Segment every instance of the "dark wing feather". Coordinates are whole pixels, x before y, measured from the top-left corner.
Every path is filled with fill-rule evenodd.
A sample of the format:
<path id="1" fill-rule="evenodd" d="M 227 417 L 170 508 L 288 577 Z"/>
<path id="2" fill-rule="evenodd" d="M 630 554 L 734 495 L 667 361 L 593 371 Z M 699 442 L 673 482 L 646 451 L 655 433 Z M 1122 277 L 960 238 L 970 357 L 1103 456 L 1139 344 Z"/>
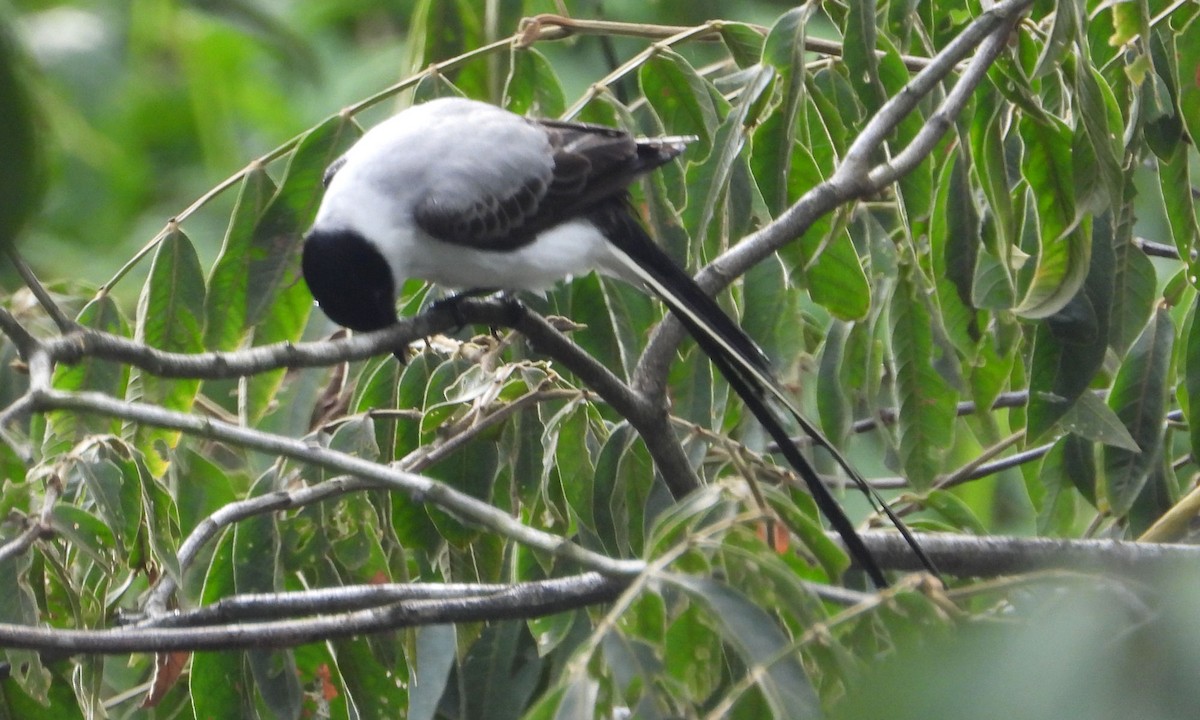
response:
<path id="1" fill-rule="evenodd" d="M 685 141 L 638 140 L 622 130 L 590 124 L 545 120 L 527 120 L 545 133 L 546 149 L 553 162 L 549 177 L 533 174 L 513 178 L 511 186 L 498 193 L 431 192 L 414 205 L 414 218 L 419 227 L 434 237 L 452 243 L 488 250 L 509 250 L 528 244 L 541 232 L 572 218 L 583 215 L 606 201 L 623 197 L 629 184 L 640 175 L 669 161 L 684 150 Z"/>

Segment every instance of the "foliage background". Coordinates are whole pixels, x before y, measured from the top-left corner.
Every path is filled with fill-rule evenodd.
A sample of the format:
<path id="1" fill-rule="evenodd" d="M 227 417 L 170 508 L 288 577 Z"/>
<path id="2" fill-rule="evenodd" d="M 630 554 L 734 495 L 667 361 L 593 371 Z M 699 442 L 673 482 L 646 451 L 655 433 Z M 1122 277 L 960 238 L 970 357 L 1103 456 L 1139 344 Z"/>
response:
<path id="1" fill-rule="evenodd" d="M 845 609 L 808 585 L 839 580 L 846 558 L 819 534 L 810 501 L 787 487 L 763 487 L 769 507 L 788 520 L 790 552 L 780 552 L 743 478 L 777 479 L 759 436 L 698 354 L 685 347 L 668 380 L 674 414 L 708 432 L 688 436 L 684 447 L 709 484 L 677 505 L 652 475 L 649 453 L 612 408 L 578 392 L 578 380 L 509 338 L 498 354 L 482 341 L 447 340 L 400 368 L 389 358 L 233 380 L 164 380 L 136 367 L 94 359 L 56 369 L 55 388 L 97 391 L 301 438 L 317 425 L 329 447 L 384 462 L 443 442 L 452 430 L 531 395 L 533 409 L 511 415 L 424 471 L 527 522 L 612 556 L 660 561 L 666 569 L 611 604 L 527 621 L 450 625 L 306 645 L 289 652 L 197 653 L 176 681 L 152 683 L 154 656 L 39 656 L 12 649 L 2 711 L 12 717 L 393 717 L 541 717 L 616 716 L 841 716 L 1016 716 L 1179 717 L 1196 707 L 1195 576 L 1127 579 L 1052 573 L 981 583 L 954 580 L 948 594 L 914 580 Z M 1194 490 L 1196 432 L 1189 420 L 1200 349 L 1193 323 L 1194 283 L 1198 28 L 1192 2 L 1041 3 L 934 154 L 892 190 L 842 208 L 751 271 L 727 300 L 824 428 L 868 475 L 899 486 L 893 497 L 917 529 L 983 536 L 1120 537 L 1186 540 L 1192 512 L 1174 515 Z M 4 46 L 27 89 L 43 152 L 8 163 L 31 169 L 18 214 L 45 198 L 18 246 L 80 323 L 181 353 L 323 337 L 332 330 L 288 271 L 287 252 L 263 256 L 262 239 L 303 230 L 321 169 L 354 132 L 329 116 L 394 82 L 514 31 L 521 17 L 559 9 L 550 2 L 136 2 L 70 5 L 20 1 L 0 15 L 17 44 Z M 808 31 L 846 40 L 845 57 L 806 69 L 798 146 L 784 142 L 789 46 L 766 44 L 780 78 L 755 86 L 753 34 L 733 24 L 721 43 L 685 43 L 648 61 L 584 110 L 585 119 L 702 136 L 691 159 L 638 191 L 661 240 L 697 268 L 825 179 L 868 119 L 909 77 L 898 53 L 928 58 L 979 12 L 917 3 L 829 3 Z M 327 480 L 318 469 L 113 417 L 49 411 L 22 428 L 36 450 L 30 464 L 5 449 L 5 539 L 15 536 L 56 482 L 63 492 L 46 519 L 54 533 L 6 565 L 5 620 L 60 628 L 109 626 L 177 565 L 181 539 L 227 502 Z M 224 531 L 180 577 L 184 606 L 232 595 L 390 581 L 513 582 L 578 570 L 393 493 L 370 491 L 246 520 Z M 555 116 L 647 41 L 585 36 L 516 53 L 497 52 L 444 76 L 470 94 Z M 570 335 L 587 352 L 630 375 L 659 308 L 630 290 L 586 277 L 530 304 L 588 325 Z M 788 3 L 570 3 L 572 16 L 687 26 L 714 18 L 774 25 Z M 225 177 L 312 126 L 319 130 L 191 215 L 104 294 L 95 293 L 171 219 Z M 8 312 L 44 336 L 55 331 L 7 267 Z M 979 476 L 974 466 L 1021 450 L 1026 462 Z M 366 127 L 413 98 L 407 93 L 359 115 Z M 880 419 L 894 407 L 898 420 L 873 433 L 852 432 L 854 419 Z M 8 372 L 1 384 L 6 405 L 25 393 L 25 381 Z M 958 401 L 988 408 L 1013 393 L 1011 407 L 956 417 Z M 411 93 L 421 98 L 449 91 L 434 77 Z M 410 314 L 427 300 L 415 284 L 404 297 Z M 713 86 L 693 72 L 723 62 Z M 923 124 L 912 118 L 895 135 L 911 139 Z M 613 97 L 649 97 L 628 112 Z"/>

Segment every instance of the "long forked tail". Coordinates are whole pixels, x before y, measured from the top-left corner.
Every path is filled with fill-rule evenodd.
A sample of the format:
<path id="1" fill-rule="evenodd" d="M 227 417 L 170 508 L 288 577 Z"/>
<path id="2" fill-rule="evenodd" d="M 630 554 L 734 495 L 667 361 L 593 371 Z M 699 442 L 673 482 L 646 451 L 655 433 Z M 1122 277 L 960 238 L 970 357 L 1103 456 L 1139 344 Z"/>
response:
<path id="1" fill-rule="evenodd" d="M 784 457 L 805 482 L 817 505 L 839 535 L 851 556 L 879 589 L 888 586 L 882 570 L 840 505 L 788 434 L 771 401 L 783 408 L 813 441 L 832 455 L 835 461 L 867 497 L 876 511 L 886 515 L 928 571 L 937 576 L 937 569 L 903 522 L 848 461 L 800 411 L 773 377 L 764 354 L 736 323 L 672 260 L 649 237 L 634 216 L 621 207 L 600 209 L 594 219 L 617 249 L 626 277 L 635 278 L 653 290 L 686 327 L 700 347 L 779 447 Z"/>

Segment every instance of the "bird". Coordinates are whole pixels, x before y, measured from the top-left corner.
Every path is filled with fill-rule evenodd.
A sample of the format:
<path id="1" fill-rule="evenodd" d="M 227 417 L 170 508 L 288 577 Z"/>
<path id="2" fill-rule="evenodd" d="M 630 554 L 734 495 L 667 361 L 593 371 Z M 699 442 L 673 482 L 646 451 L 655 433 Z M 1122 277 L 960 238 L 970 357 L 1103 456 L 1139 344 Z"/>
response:
<path id="1" fill-rule="evenodd" d="M 357 332 L 380 330 L 397 322 L 397 290 L 412 277 L 452 290 L 543 291 L 564 280 L 594 271 L 651 291 L 674 313 L 795 468 L 854 561 L 879 588 L 888 586 L 885 576 L 848 517 L 786 431 L 781 412 L 792 418 L 816 444 L 826 449 L 880 510 L 890 517 L 927 570 L 938 572 L 904 525 L 842 455 L 799 410 L 776 379 L 764 352 L 677 263 L 650 238 L 630 200 L 629 186 L 640 177 L 680 156 L 694 137 L 639 138 L 622 129 L 596 124 L 526 117 L 485 102 L 449 96 L 408 107 L 371 128 L 325 171 L 325 191 L 310 229 L 304 237 L 300 270 L 319 307 L 332 321 Z"/>

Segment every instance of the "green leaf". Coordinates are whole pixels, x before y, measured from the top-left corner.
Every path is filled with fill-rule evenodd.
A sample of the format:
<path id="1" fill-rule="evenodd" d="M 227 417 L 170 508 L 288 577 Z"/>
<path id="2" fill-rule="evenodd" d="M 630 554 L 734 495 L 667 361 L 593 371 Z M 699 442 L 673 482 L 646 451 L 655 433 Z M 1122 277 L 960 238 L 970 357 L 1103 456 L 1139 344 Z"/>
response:
<path id="1" fill-rule="evenodd" d="M 758 30 L 747 24 L 736 22 L 722 21 L 719 25 L 720 36 L 727 49 L 739 68 L 749 68 L 759 63 L 763 53 L 764 37 Z"/>
<path id="2" fill-rule="evenodd" d="M 189 692 L 195 716 L 217 718 L 245 715 L 244 691 L 247 681 L 244 665 L 244 652 L 204 652 L 193 655 L 191 670 L 188 674 Z M 200 600 L 204 604 L 214 603 L 236 592 L 234 577 L 233 552 L 235 530 L 226 530 L 217 537 L 204 579 Z"/>
<path id="3" fill-rule="evenodd" d="M 1114 32 L 1108 39 L 1109 44 L 1114 47 L 1119 47 L 1128 43 L 1142 33 L 1142 23 L 1139 8 L 1140 2 L 1128 2 L 1124 3 L 1116 3 L 1111 6 L 1113 28 Z"/>
<path id="4" fill-rule="evenodd" d="M 1182 362 L 1182 382 L 1187 401 L 1185 407 L 1187 415 L 1189 438 L 1193 456 L 1200 457 L 1200 322 L 1197 322 L 1193 313 L 1192 322 L 1188 325 L 1184 348 L 1185 352 Z"/>
<path id="5" fill-rule="evenodd" d="M 115 397 L 124 396 L 127 387 L 129 371 L 128 365 L 99 360 L 93 357 L 86 357 L 74 364 L 57 363 L 51 385 L 62 391 L 96 391 Z M 53 448 L 59 441 L 69 447 L 90 434 L 118 434 L 121 430 L 121 421 L 113 419 L 71 412 L 56 412 L 48 416 L 50 431 L 47 435 L 44 449 L 48 457 L 57 453 Z M 129 332 L 127 325 L 111 296 L 103 295 L 88 302 L 76 318 L 76 322 L 84 327 L 120 336 L 127 336 Z"/>
<path id="6" fill-rule="evenodd" d="M 782 91 L 781 101 L 776 109 L 755 132 L 754 152 L 751 161 L 755 176 L 763 190 L 770 210 L 778 214 L 791 202 L 789 177 L 791 160 L 799 128 L 807 136 L 808 127 L 798 128 L 798 123 L 807 123 L 807 50 L 805 43 L 808 19 L 816 8 L 812 5 L 806 5 L 786 12 L 774 23 L 767 37 L 762 61 L 775 69 Z"/>
<path id="7" fill-rule="evenodd" d="M 637 438 L 633 428 L 625 422 L 614 429 L 602 446 L 596 460 L 593 489 L 596 499 L 593 511 L 595 533 L 609 555 L 616 557 L 633 557 L 630 533 L 640 531 L 641 522 L 631 522 L 631 511 L 634 516 L 641 516 L 641 509 L 628 502 L 628 495 L 636 484 L 645 484 L 646 479 L 653 477 L 653 468 L 632 447 Z M 641 471 L 640 477 L 631 477 L 630 472 L 635 468 Z M 632 462 L 624 462 L 627 456 Z"/>
<path id="8" fill-rule="evenodd" d="M 860 258 L 848 231 L 839 217 L 838 223 L 828 216 L 816 220 L 803 235 L 783 248 L 781 255 L 790 265 L 793 272 L 803 273 L 811 299 L 842 320 L 862 320 L 870 309 L 870 287 Z M 800 142 L 793 145 L 789 173 L 789 186 L 796 185 L 798 192 L 794 195 L 789 187 L 788 201 L 792 202 L 800 195 L 799 188 L 806 190 L 822 182 L 824 178 L 815 158 Z"/>
<path id="9" fill-rule="evenodd" d="M 953 442 L 957 393 L 937 366 L 939 362 L 954 362 L 951 358 L 937 357 L 946 350 L 934 344 L 933 319 L 924 297 L 910 276 L 915 270 L 906 266 L 902 270 L 890 308 L 892 347 L 897 397 L 899 410 L 897 416 L 901 458 L 908 481 L 918 489 L 928 488 L 940 471 L 942 454 Z"/>
<path id="10" fill-rule="evenodd" d="M 62 670 L 71 670 L 71 666 L 60 661 L 54 664 L 52 671 L 43 670 L 37 662 L 39 678 L 32 682 L 20 682 L 14 677 L 7 677 L 0 681 L 0 712 L 5 718 L 26 719 L 54 718 L 54 720 L 82 720 L 86 717 L 95 717 L 90 706 L 86 714 L 76 695 L 73 676 L 63 674 Z M 21 654 L 13 658 L 15 668 L 24 659 Z"/>
<path id="11" fill-rule="evenodd" d="M 1177 49 L 1176 37 L 1164 28 L 1150 34 L 1150 51 L 1149 56 L 1143 54 L 1127 65 L 1126 74 L 1136 87 L 1141 86 L 1140 98 L 1146 144 L 1158 158 L 1168 158 L 1177 152 L 1184 135 L 1184 124 L 1179 112 L 1179 96 L 1180 80 L 1177 62 L 1180 54 Z"/>
<path id="12" fill-rule="evenodd" d="M 1200 287 L 1200 253 L 1200 225 L 1197 221 L 1196 208 L 1189 164 L 1189 154 L 1185 146 L 1180 145 L 1171 157 L 1158 159 L 1158 178 L 1163 197 L 1167 219 L 1176 248 L 1189 267 L 1188 281 L 1194 286 Z"/>
<path id="13" fill-rule="evenodd" d="M 114 534 L 128 552 L 137 541 L 138 531 L 143 521 L 141 486 L 143 480 L 135 464 L 129 461 L 133 450 L 115 438 L 97 438 L 88 444 L 71 468 L 71 474 L 75 481 L 86 485 L 100 515 L 112 529 Z"/>
<path id="14" fill-rule="evenodd" d="M 256 166 L 250 169 L 243 179 L 218 258 L 209 277 L 205 308 L 206 327 L 205 346 L 213 350 L 232 350 L 238 346 L 245 332 L 249 286 L 254 282 L 248 271 L 253 251 L 254 230 L 267 204 L 277 189 L 264 167 Z"/>
<path id="15" fill-rule="evenodd" d="M 347 701 L 357 708 L 363 720 L 391 720 L 396 717 L 398 708 L 408 707 L 408 692 L 404 684 L 396 682 L 396 673 L 408 673 L 399 645 L 391 634 L 375 639 L 360 637 L 332 641 L 332 645 Z"/>
<path id="16" fill-rule="evenodd" d="M 1039 222 L 1040 250 L 1032 281 L 1015 313 L 1032 320 L 1046 318 L 1062 309 L 1076 294 L 1087 275 L 1092 246 L 1089 219 L 1076 216 L 1075 189 L 1071 156 L 1072 132 L 1057 120 L 1052 126 L 1023 118 L 1020 124 L 1021 134 L 1026 144 L 1026 152 L 1022 162 L 1022 172 L 1036 198 Z"/>
<path id="17" fill-rule="evenodd" d="M 979 334 L 973 305 L 974 285 L 982 241 L 979 212 L 972 200 L 972 194 L 968 181 L 968 158 L 965 153 L 958 153 L 953 162 L 946 164 L 939 176 L 933 215 L 930 224 L 930 252 L 938 304 L 946 327 L 957 348 L 964 353 L 970 352 Z"/>
<path id="18" fill-rule="evenodd" d="M 1187 134 L 1193 141 L 1200 136 L 1200 82 L 1196 82 L 1196 68 L 1200 68 L 1200 23 L 1193 18 L 1191 22 L 1182 25 L 1174 39 L 1178 55 L 1177 59 L 1180 76 L 1178 105 L 1179 113 L 1187 130 Z"/>
<path id="19" fill-rule="evenodd" d="M 460 698 L 449 695 L 450 706 L 464 708 L 463 717 L 497 720 L 514 720 L 522 715 L 542 677 L 543 667 L 546 661 L 537 655 L 536 646 L 522 621 L 501 621 L 487 625 L 461 662 L 457 684 L 466 694 Z"/>
<path id="20" fill-rule="evenodd" d="M 874 115 L 887 97 L 879 75 L 879 59 L 875 52 L 879 45 L 877 28 L 875 23 L 877 4 L 876 0 L 856 0 L 849 4 L 844 28 L 843 47 L 843 59 L 846 65 L 850 82 L 854 88 L 854 93 L 865 107 L 869 115 Z"/>
<path id="21" fill-rule="evenodd" d="M 987 87 L 979 98 L 978 107 L 982 108 L 990 106 L 996 108 L 992 113 L 978 112 L 972 117 L 970 129 L 971 157 L 974 163 L 974 176 L 982 190 L 996 229 L 996 242 L 988 248 L 996 258 L 1004 257 L 1018 241 L 1017 221 L 1012 202 L 1012 191 L 1004 148 L 1003 130 L 1005 117 L 996 93 Z"/>
<path id="22" fill-rule="evenodd" d="M 840 578 L 850 566 L 850 558 L 841 545 L 831 539 L 821 524 L 815 503 L 807 493 L 796 489 L 788 494 L 766 491 L 764 495 L 771 507 L 785 519 L 789 528 L 794 531 L 830 579 Z"/>
<path id="23" fill-rule="evenodd" d="M 588 447 L 590 431 L 587 403 L 572 400 L 546 422 L 542 440 L 544 455 L 543 466 L 547 475 L 543 480 L 543 485 L 552 478 L 556 481 L 575 516 L 581 524 L 593 531 L 595 527 L 593 482 L 596 474 Z"/>
<path id="24" fill-rule="evenodd" d="M 565 100 L 562 86 L 554 69 L 546 57 L 533 47 L 512 48 L 510 55 L 510 66 L 504 92 L 504 106 L 511 111 L 523 115 L 551 118 L 561 116 L 565 108 Z"/>
<path id="25" fill-rule="evenodd" d="M 735 650 L 767 700 L 775 718 L 807 718 L 821 716 L 820 704 L 798 655 L 773 618 L 739 592 L 714 580 L 670 573 L 663 578 L 681 589 L 705 609 L 708 622 L 716 629 L 726 643 Z"/>
<path id="26" fill-rule="evenodd" d="M 1122 164 L 1124 152 L 1121 136 L 1122 130 L 1122 118 L 1116 99 L 1111 88 L 1100 74 L 1089 65 L 1084 64 L 1076 73 L 1076 92 L 1080 107 L 1081 125 L 1094 155 L 1099 175 L 1099 183 L 1104 191 L 1090 204 L 1096 212 L 1122 202 L 1124 179 Z"/>
<path id="27" fill-rule="evenodd" d="M 176 229 L 165 237 L 158 247 L 139 302 L 136 340 L 150 347 L 170 352 L 195 353 L 203 352 L 205 285 L 198 257 L 189 239 L 180 230 Z M 189 412 L 196 396 L 200 381 L 192 379 L 164 379 L 145 371 L 138 371 L 131 386 L 131 394 L 141 401 L 179 412 Z M 142 426 L 138 428 L 137 441 L 156 475 L 160 474 L 170 459 L 161 452 L 165 448 L 172 448 L 179 442 L 180 432 Z"/>
<path id="28" fill-rule="evenodd" d="M 645 98 L 671 134 L 696 135 L 700 140 L 689 152 L 690 157 L 706 157 L 712 146 L 713 134 L 719 123 L 718 109 L 714 100 L 715 88 L 704 78 L 681 56 L 666 48 L 652 57 L 639 70 L 638 78 Z"/>
<path id="29" fill-rule="evenodd" d="M 1103 449 L 1104 477 L 1108 501 L 1113 513 L 1119 517 L 1128 513 L 1161 455 L 1168 384 L 1168 377 L 1175 332 L 1170 316 L 1165 310 L 1159 310 L 1130 349 L 1114 380 L 1108 402 L 1140 448 L 1140 452 L 1109 446 Z"/>
<path id="30" fill-rule="evenodd" d="M 1076 0 L 1064 0 L 1055 4 L 1054 18 L 1049 37 L 1043 48 L 1032 74 L 1034 80 L 1058 70 L 1070 44 L 1079 35 L 1083 3 Z"/>
<path id="31" fill-rule="evenodd" d="M 436 713 L 456 657 L 456 633 L 453 625 L 429 625 L 416 628 L 416 662 L 410 665 L 408 719 L 413 720 L 432 720 Z"/>
<path id="32" fill-rule="evenodd" d="M 1116 353 L 1123 355 L 1141 332 L 1159 300 L 1158 280 L 1154 265 L 1141 249 L 1134 244 L 1132 235 L 1133 211 L 1131 206 L 1126 208 L 1119 226 L 1114 229 L 1115 234 L 1111 239 L 1114 248 L 1115 274 L 1111 291 L 1111 325 L 1109 344 Z M 1095 243 L 1104 242 L 1101 234 L 1097 234 Z M 1097 219 L 1097 225 L 1103 220 L 1108 222 L 1108 215 Z"/>
<path id="33" fill-rule="evenodd" d="M 806 277 L 811 298 L 839 319 L 847 321 L 863 320 L 870 309 L 870 286 L 861 262 L 848 231 L 843 227 L 838 229 L 812 264 L 806 268 Z"/>
<path id="34" fill-rule="evenodd" d="M 1083 290 L 1056 314 L 1037 326 L 1034 333 L 1034 344 L 1030 366 L 1030 396 L 1026 426 L 1029 442 L 1037 442 L 1064 416 L 1071 406 L 1087 389 L 1104 360 L 1110 335 L 1110 320 L 1114 280 L 1113 231 L 1110 215 L 1096 217 L 1093 228 L 1095 236 L 1089 272 Z"/>
<path id="35" fill-rule="evenodd" d="M 101 565 L 110 573 L 114 571 L 113 552 L 117 545 L 112 526 L 106 521 L 82 508 L 60 503 L 54 507 L 49 523 L 56 533 L 67 540 L 74 547 L 85 553 L 95 562 Z"/>
<path id="36" fill-rule="evenodd" d="M 299 341 L 302 335 L 312 307 L 311 294 L 302 282 L 295 282 L 288 286 L 281 287 L 275 297 L 271 310 L 255 324 L 253 331 L 253 344 L 260 345 Z M 249 422 L 256 422 L 270 411 L 278 399 L 277 395 L 287 376 L 287 368 L 282 368 L 271 372 L 257 374 L 248 380 L 241 409 Z"/>
<path id="37" fill-rule="evenodd" d="M 926 495 L 921 502 L 924 506 L 938 514 L 956 530 L 982 536 L 987 535 L 987 529 L 969 505 L 964 501 L 948 491 L 935 489 Z"/>
<path id="38" fill-rule="evenodd" d="M 1074 531 L 1074 520 L 1077 509 L 1077 494 L 1068 477 L 1067 456 L 1070 445 L 1083 444 L 1077 437 L 1068 435 L 1059 439 L 1043 458 L 1037 476 L 1027 473 L 1026 486 L 1037 515 L 1037 527 L 1039 535 L 1060 536 L 1070 536 Z M 1090 450 L 1091 444 L 1083 445 Z"/>
<path id="39" fill-rule="evenodd" d="M 841 381 L 840 372 L 844 359 L 846 342 L 850 332 L 850 324 L 836 321 L 829 326 L 820 356 L 817 378 L 817 405 L 820 424 L 827 437 L 836 445 L 840 446 L 849 433 L 852 409 Z"/>
<path id="40" fill-rule="evenodd" d="M 738 102 L 721 123 L 714 136 L 712 152 L 704 162 L 689 166 L 688 173 L 689 203 L 683 214 L 684 225 L 692 238 L 693 245 L 705 260 L 719 251 L 720 246 L 714 247 L 714 241 L 723 242 L 722 234 L 716 226 L 726 211 L 730 196 L 730 181 L 734 177 L 736 164 L 745 162 L 740 153 L 746 138 L 744 123 L 751 106 L 771 82 L 774 70 L 762 67 L 747 86 Z"/>
<path id="41" fill-rule="evenodd" d="M 1140 452 L 1139 446 L 1115 412 L 1096 395 L 1090 392 L 1084 392 L 1062 419 L 1063 429 L 1090 441 L 1134 452 Z"/>
<path id="42" fill-rule="evenodd" d="M 271 593 L 279 590 L 279 535 L 274 514 L 246 517 L 235 526 L 232 553 L 233 577 L 237 593 Z M 302 702 L 295 661 L 290 650 L 261 650 L 246 651 L 246 658 L 257 689 L 265 704 L 278 716 L 295 717 L 299 713 Z M 276 473 L 273 469 L 259 477 L 250 490 L 249 497 L 257 497 L 275 490 Z"/>
<path id="43" fill-rule="evenodd" d="M 320 200 L 321 182 L 326 168 L 359 133 L 351 120 L 339 114 L 330 117 L 304 135 L 290 155 L 278 189 L 263 206 L 262 198 L 270 189 L 269 179 L 251 173 L 243 184 L 237 209 L 226 236 L 225 245 L 212 274 L 213 288 L 229 295 L 214 296 L 207 309 L 209 319 L 228 313 L 209 334 L 207 339 L 232 347 L 272 314 L 280 294 L 298 283 L 301 234 L 309 225 Z"/>

